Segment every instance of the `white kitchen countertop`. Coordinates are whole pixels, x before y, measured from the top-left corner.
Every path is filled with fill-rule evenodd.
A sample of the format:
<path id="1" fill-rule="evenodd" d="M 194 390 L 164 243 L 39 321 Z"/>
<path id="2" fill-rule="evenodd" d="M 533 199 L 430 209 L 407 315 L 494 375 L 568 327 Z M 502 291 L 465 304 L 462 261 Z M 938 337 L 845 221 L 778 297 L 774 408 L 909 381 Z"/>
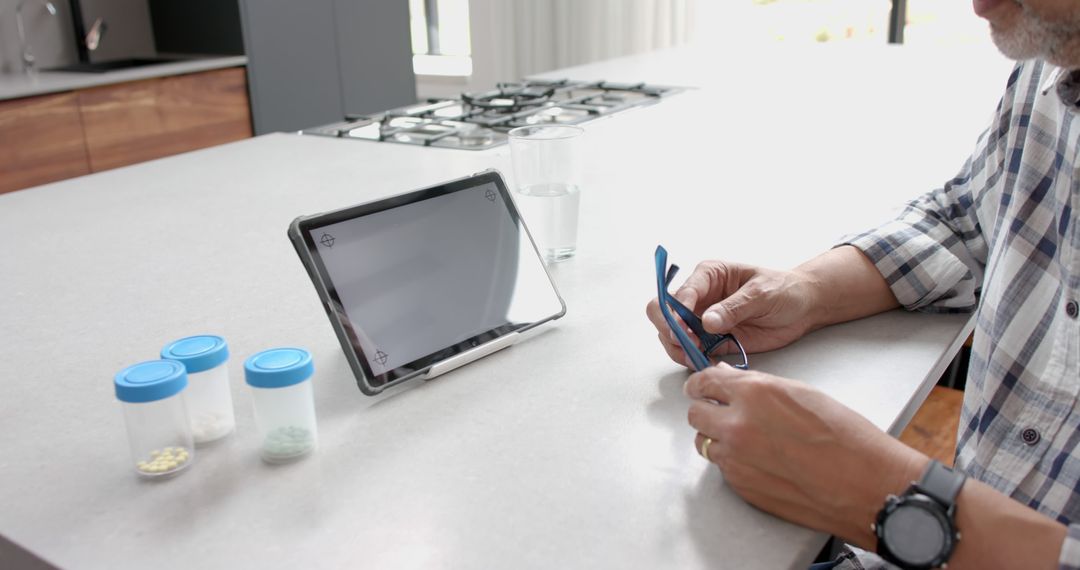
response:
<path id="1" fill-rule="evenodd" d="M 4 100 L 87 88 L 152 78 L 177 75 L 246 65 L 248 59 L 244 56 L 230 56 L 226 57 L 208 57 L 165 63 L 99 73 L 40 71 L 34 75 L 18 74 L 0 74 L 0 100 Z"/>
<path id="2" fill-rule="evenodd" d="M 568 306 L 568 315 L 534 338 L 434 380 L 371 399 L 358 392 L 321 305 L 284 232 L 294 217 L 366 201 L 494 167 L 510 175 L 508 147 L 478 153 L 277 133 L 0 196 L 0 533 L 1 537 L 62 568 L 805 568 L 826 537 L 751 508 L 724 486 L 721 474 L 698 457 L 686 419 L 685 372 L 666 359 L 643 312 L 654 293 L 652 250 L 661 242 L 685 274 L 702 258 L 724 258 L 787 268 L 829 247 L 843 234 L 871 226 L 893 214 L 902 202 L 952 177 L 993 109 L 1011 66 L 1002 60 L 973 60 L 961 52 L 933 53 L 861 46 L 852 50 L 792 47 L 719 63 L 716 54 L 684 49 L 627 58 L 549 74 L 699 86 L 651 106 L 586 125 L 588 146 L 578 257 L 551 268 Z M 784 350 L 750 356 L 752 367 L 812 383 L 892 433 L 898 434 L 967 335 L 969 316 L 893 312 L 815 332 Z M 150 358 L 169 340 L 197 333 L 222 334 L 228 341 L 238 432 L 216 446 L 198 450 L 193 468 L 171 481 L 142 483 L 131 470 L 121 412 L 113 394 L 112 375 L 126 365 Z M 315 357 L 320 446 L 314 455 L 293 465 L 271 467 L 260 462 L 242 359 L 263 348 L 290 345 L 307 347 Z"/>

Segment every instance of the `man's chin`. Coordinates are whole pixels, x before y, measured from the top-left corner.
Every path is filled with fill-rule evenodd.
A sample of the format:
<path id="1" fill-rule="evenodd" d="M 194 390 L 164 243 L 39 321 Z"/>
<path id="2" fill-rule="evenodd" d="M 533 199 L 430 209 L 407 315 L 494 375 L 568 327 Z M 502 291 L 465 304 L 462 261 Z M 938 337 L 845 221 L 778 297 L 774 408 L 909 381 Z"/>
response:
<path id="1" fill-rule="evenodd" d="M 1074 23 L 1067 25 L 1044 22 L 1027 13 L 1023 16 L 1007 22 L 991 23 L 990 30 L 993 41 L 1002 54 L 1013 60 L 1026 60 L 1038 58 L 1060 67 L 1071 68 L 1080 67 L 1080 24 Z"/>
<path id="2" fill-rule="evenodd" d="M 999 51 L 1007 58 L 1018 61 L 1041 59 L 1055 66 L 1069 69 L 1080 68 L 1080 42 L 1073 42 L 1064 46 L 1056 46 L 1048 51 L 1041 49 L 1036 45 L 1014 37 L 992 34 L 994 42 Z"/>
<path id="3" fill-rule="evenodd" d="M 1014 27 L 1010 29 L 1003 29 L 997 26 L 991 25 L 991 36 L 995 45 L 1002 54 L 1008 58 L 1018 61 L 1032 59 L 1040 56 L 1039 38 L 1025 29 Z"/>

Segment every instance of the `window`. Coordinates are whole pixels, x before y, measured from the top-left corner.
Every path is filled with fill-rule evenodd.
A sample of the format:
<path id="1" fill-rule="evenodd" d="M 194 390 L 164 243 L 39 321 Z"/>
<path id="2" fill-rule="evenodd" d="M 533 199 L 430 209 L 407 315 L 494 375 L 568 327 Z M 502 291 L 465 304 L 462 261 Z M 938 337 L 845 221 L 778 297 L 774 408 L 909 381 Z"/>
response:
<path id="1" fill-rule="evenodd" d="M 472 74 L 471 44 L 470 40 L 468 0 L 409 0 L 414 72 L 419 75 L 468 76 Z"/>
<path id="2" fill-rule="evenodd" d="M 974 15 L 970 2 L 959 2 L 955 0 L 727 0 L 723 2 L 699 0 L 696 8 L 702 15 L 705 28 L 698 30 L 698 37 L 716 33 L 716 27 L 725 28 L 725 36 L 745 40 L 765 40 L 789 42 L 863 42 L 884 43 L 892 40 L 919 45 L 991 45 L 985 21 Z M 903 36 L 894 38 L 890 31 L 894 5 L 898 11 L 897 30 Z"/>
<path id="3" fill-rule="evenodd" d="M 767 40 L 787 42 L 841 42 L 862 41 L 883 42 L 887 40 L 889 16 L 891 4 L 889 0 L 727 0 L 715 15 L 724 21 L 738 24 L 731 30 L 747 39 Z M 711 13 L 715 8 L 705 6 L 706 2 L 698 2 L 698 10 Z"/>
<path id="4" fill-rule="evenodd" d="M 907 11 L 904 38 L 904 43 L 915 45 L 974 45 L 992 47 L 992 40 L 986 22 L 975 15 L 970 2 L 958 2 L 954 0 L 907 0 Z"/>

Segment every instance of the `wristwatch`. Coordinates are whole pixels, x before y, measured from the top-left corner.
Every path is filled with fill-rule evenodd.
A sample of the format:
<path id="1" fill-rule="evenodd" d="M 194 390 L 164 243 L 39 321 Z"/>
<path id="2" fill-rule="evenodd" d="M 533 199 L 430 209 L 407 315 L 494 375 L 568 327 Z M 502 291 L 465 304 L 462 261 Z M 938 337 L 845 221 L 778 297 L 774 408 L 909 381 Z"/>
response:
<path id="1" fill-rule="evenodd" d="M 955 526 L 955 502 L 966 476 L 932 460 L 920 480 L 913 483 L 901 496 L 889 495 L 883 508 L 878 514 L 872 527 L 877 537 L 877 553 L 887 561 L 904 569 L 918 570 L 946 567 L 948 560 L 961 536 Z"/>

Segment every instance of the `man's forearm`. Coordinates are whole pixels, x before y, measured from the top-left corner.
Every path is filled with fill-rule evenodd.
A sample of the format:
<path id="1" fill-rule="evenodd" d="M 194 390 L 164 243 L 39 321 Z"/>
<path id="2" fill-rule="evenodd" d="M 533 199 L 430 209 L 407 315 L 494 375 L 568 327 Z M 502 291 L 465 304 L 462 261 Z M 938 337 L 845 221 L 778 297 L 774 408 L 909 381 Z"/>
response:
<path id="1" fill-rule="evenodd" d="M 1057 567 L 1067 530 L 1066 526 L 999 492 L 983 482 L 968 478 L 957 498 L 955 525 L 961 537 L 948 563 L 950 569 L 1053 569 Z M 849 521 L 849 527 L 825 529 L 871 551 L 877 550 L 876 537 L 869 525 L 878 510 L 883 508 L 887 494 L 899 495 L 925 471 L 929 459 L 919 453 L 917 460 L 911 457 L 910 449 L 889 437 L 889 443 L 878 449 L 883 455 L 873 458 L 872 465 L 888 466 L 883 476 L 867 480 L 871 487 L 857 492 L 864 497 L 874 497 L 857 520 Z"/>
<path id="2" fill-rule="evenodd" d="M 826 252 L 806 262 L 794 269 L 808 280 L 817 300 L 812 315 L 812 328 L 816 329 L 832 324 L 853 320 L 897 308 L 900 304 L 886 282 L 872 262 L 859 250 L 852 246 L 842 246 Z"/>
<path id="3" fill-rule="evenodd" d="M 950 568 L 961 569 L 1018 568 L 1035 569 L 1057 569 L 1061 549 L 1067 530 L 1065 526 L 1009 498 L 983 483 L 968 479 L 958 498 L 956 523 L 962 537 L 949 563 Z"/>
<path id="4" fill-rule="evenodd" d="M 1066 526 L 999 492 L 983 482 L 968 478 L 957 498 L 955 524 L 961 538 L 947 563 L 952 570 L 977 569 L 1056 569 L 1067 530 Z M 848 491 L 867 498 L 866 509 L 846 526 L 824 529 L 845 538 L 864 549 L 875 551 L 878 546 L 870 525 L 877 511 L 883 508 L 887 494 L 899 495 L 925 471 L 929 459 L 919 453 L 916 459 L 911 458 L 910 449 L 889 437 L 889 443 L 879 449 L 884 455 L 873 458 L 872 465 L 888 467 L 880 477 L 866 480 L 869 488 Z"/>

